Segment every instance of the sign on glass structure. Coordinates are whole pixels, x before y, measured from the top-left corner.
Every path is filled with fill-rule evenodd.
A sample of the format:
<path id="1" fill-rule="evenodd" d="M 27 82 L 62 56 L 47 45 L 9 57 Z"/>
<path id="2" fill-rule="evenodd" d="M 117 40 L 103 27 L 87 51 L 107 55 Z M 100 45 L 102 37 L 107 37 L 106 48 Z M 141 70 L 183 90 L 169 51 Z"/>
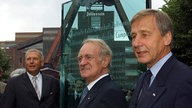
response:
<path id="1" fill-rule="evenodd" d="M 80 48 L 82 41 L 87 38 L 97 38 L 105 40 L 112 50 L 113 54 L 112 65 L 110 69 L 110 74 L 115 81 L 126 91 L 134 88 L 135 83 L 140 75 L 142 70 L 141 70 L 133 52 L 131 44 L 131 39 L 129 38 L 130 26 L 129 22 L 133 15 L 139 11 L 146 8 L 146 0 L 73 0 L 62 4 L 62 17 L 61 40 L 61 72 L 60 76 L 61 86 L 61 108 L 68 108 L 67 104 L 67 97 L 69 93 L 70 95 L 70 90 L 73 89 L 75 80 L 80 78 L 77 59 L 78 52 Z"/>

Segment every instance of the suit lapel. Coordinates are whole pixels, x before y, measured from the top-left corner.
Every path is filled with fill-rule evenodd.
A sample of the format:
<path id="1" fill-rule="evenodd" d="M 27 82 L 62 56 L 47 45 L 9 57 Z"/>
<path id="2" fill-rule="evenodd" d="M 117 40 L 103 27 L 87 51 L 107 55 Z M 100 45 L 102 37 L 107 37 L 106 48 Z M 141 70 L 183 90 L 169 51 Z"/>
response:
<path id="1" fill-rule="evenodd" d="M 28 89 L 30 93 L 31 92 L 34 96 L 34 97 L 38 98 L 36 94 L 35 90 L 31 82 L 31 80 L 30 80 L 28 75 L 26 74 L 28 73 L 24 73 L 22 76 L 23 81 L 24 85 L 27 89 L 27 91 Z"/>
<path id="2" fill-rule="evenodd" d="M 103 78 L 98 81 L 91 89 L 88 93 L 85 98 L 82 102 L 82 103 L 79 104 L 78 108 L 85 108 L 85 106 L 87 106 L 90 102 L 94 100 L 94 99 L 97 95 L 99 92 L 98 92 L 101 87 L 104 83 L 109 81 L 110 80 L 111 80 L 110 76 L 107 76 Z"/>
<path id="3" fill-rule="evenodd" d="M 133 103 L 134 107 L 137 103 L 140 95 L 140 92 L 142 88 L 144 78 L 144 74 L 142 74 L 140 78 L 139 78 L 135 88 L 133 89 L 135 89 L 131 100 L 132 102 L 130 103 Z"/>
<path id="4" fill-rule="evenodd" d="M 153 96 L 151 98 L 153 99 L 151 103 L 151 105 L 149 104 L 150 107 L 151 106 L 155 103 L 157 102 L 155 101 L 159 101 L 158 100 L 163 94 L 166 90 L 166 88 L 164 87 L 156 87 L 156 90 L 153 92 L 151 96 Z"/>
<path id="5" fill-rule="evenodd" d="M 162 67 L 158 73 L 152 85 L 150 86 L 153 87 L 153 94 L 152 92 L 151 97 L 148 98 L 151 99 L 151 103 L 149 103 L 149 107 L 153 106 L 153 104 L 155 104 L 158 99 L 163 95 L 166 90 L 166 89 L 165 85 L 171 71 L 171 70 L 176 62 L 177 62 L 176 58 L 173 56 L 171 56 Z"/>
<path id="6" fill-rule="evenodd" d="M 42 98 L 46 96 L 47 93 L 48 95 L 49 88 L 50 84 L 49 86 L 50 82 L 48 81 L 50 81 L 43 73 L 42 75 L 42 94 L 41 98 Z"/>

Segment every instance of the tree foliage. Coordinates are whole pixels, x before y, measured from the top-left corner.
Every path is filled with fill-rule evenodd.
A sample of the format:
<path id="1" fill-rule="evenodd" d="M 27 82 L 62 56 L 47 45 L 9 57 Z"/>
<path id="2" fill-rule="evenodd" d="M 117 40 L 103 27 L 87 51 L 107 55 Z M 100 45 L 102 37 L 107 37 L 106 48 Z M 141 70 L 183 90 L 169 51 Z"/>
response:
<path id="1" fill-rule="evenodd" d="M 173 21 L 174 26 L 173 43 L 174 47 L 172 51 L 176 55 L 178 59 L 190 66 L 192 66 L 192 30 L 192 0 L 164 0 L 166 4 L 162 7 L 162 11 L 166 12 L 171 18 Z"/>
<path id="2" fill-rule="evenodd" d="M 9 70 L 10 68 L 10 60 L 0 48 L 0 74 L 2 74 Z"/>

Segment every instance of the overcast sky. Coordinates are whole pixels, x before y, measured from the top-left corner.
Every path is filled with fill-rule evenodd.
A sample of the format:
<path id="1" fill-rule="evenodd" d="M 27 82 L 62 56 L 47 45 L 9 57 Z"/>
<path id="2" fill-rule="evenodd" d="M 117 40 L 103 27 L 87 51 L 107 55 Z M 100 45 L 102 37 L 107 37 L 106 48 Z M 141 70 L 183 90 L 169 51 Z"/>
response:
<path id="1" fill-rule="evenodd" d="M 15 38 L 15 32 L 42 32 L 42 28 L 45 27 L 57 27 L 61 26 L 61 7 L 62 3 L 63 3 L 70 0 L 0 0 L 0 41 L 6 41 L 4 40 L 13 41 Z M 160 7 L 164 4 L 163 0 L 151 0 L 152 2 L 152 8 L 158 9 Z"/>

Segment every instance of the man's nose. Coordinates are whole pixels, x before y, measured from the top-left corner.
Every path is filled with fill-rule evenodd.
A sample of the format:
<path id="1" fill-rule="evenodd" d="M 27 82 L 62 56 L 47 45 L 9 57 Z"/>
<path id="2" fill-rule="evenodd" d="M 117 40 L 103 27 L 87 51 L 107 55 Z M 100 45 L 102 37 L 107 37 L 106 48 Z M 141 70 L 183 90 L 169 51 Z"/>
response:
<path id="1" fill-rule="evenodd" d="M 142 43 L 142 41 L 140 37 L 138 36 L 133 39 L 135 40 L 132 40 L 132 46 L 135 47 L 140 46 Z"/>
<path id="2" fill-rule="evenodd" d="M 84 56 L 81 60 L 80 62 L 79 60 L 79 64 L 82 65 L 86 64 L 87 62 L 87 60 Z"/>

